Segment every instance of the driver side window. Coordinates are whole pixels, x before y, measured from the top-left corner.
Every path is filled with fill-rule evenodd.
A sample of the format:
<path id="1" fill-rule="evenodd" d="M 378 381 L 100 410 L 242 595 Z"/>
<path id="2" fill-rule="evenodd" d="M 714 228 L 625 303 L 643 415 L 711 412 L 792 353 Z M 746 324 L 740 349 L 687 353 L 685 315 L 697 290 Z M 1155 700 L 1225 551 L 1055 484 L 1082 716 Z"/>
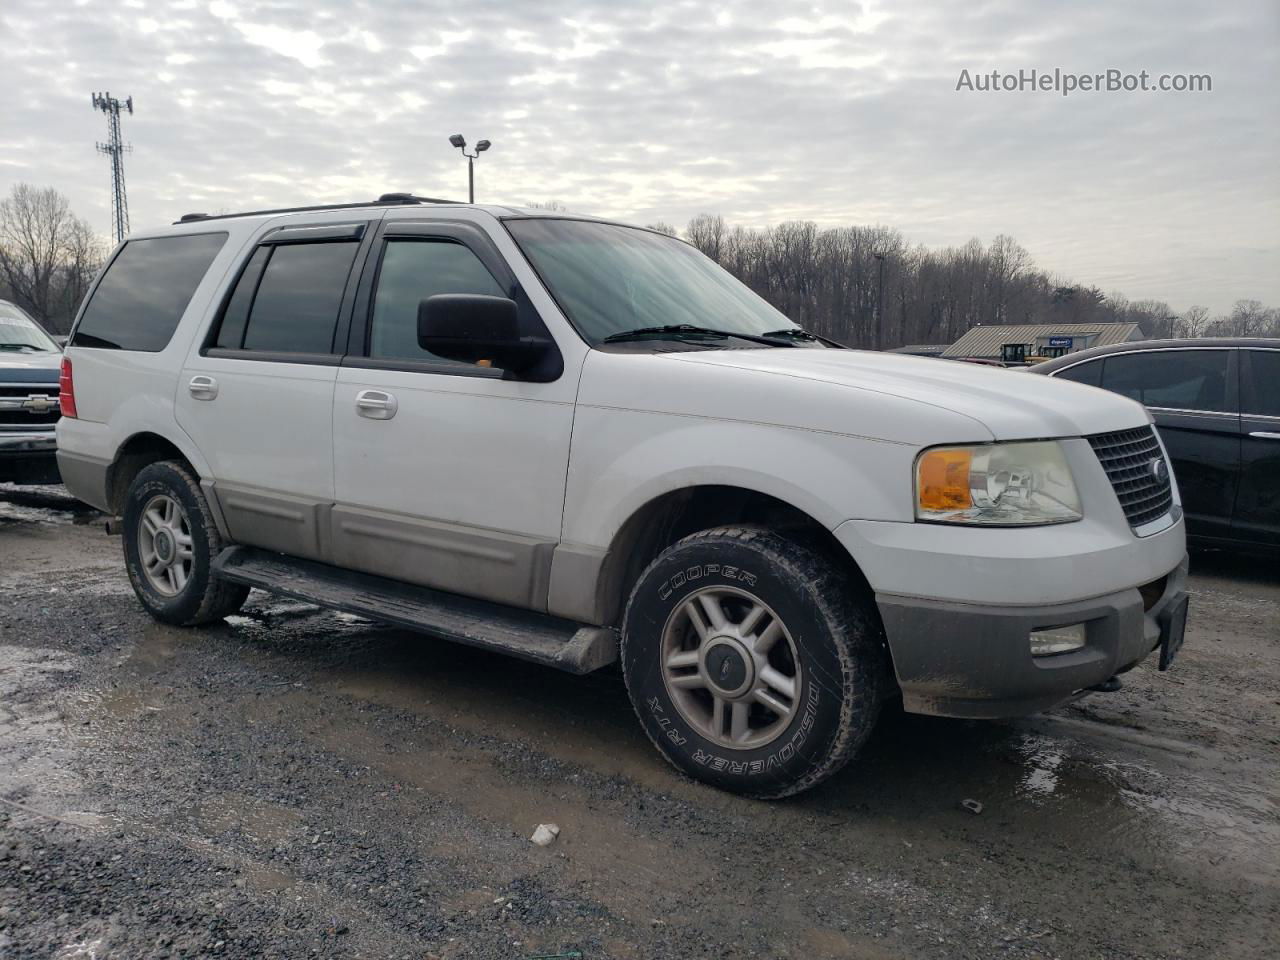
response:
<path id="1" fill-rule="evenodd" d="M 417 341 L 417 314 L 419 302 L 436 294 L 472 294 L 501 297 L 508 295 L 474 253 L 465 245 L 451 240 L 394 238 L 385 242 L 374 297 L 369 336 L 369 356 L 373 358 L 405 359 L 450 364 L 460 363 L 440 357 L 420 347 Z"/>

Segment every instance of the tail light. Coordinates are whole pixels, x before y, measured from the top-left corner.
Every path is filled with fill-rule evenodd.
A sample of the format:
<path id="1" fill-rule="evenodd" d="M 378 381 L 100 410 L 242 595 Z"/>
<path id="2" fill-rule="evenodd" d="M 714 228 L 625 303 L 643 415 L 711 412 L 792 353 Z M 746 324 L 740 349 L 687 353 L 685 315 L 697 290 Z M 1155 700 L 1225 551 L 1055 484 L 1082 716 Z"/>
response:
<path id="1" fill-rule="evenodd" d="M 61 416 L 71 418 L 77 418 L 77 413 L 74 390 L 74 386 L 71 360 L 64 356 L 61 361 L 59 380 L 59 396 Z"/>

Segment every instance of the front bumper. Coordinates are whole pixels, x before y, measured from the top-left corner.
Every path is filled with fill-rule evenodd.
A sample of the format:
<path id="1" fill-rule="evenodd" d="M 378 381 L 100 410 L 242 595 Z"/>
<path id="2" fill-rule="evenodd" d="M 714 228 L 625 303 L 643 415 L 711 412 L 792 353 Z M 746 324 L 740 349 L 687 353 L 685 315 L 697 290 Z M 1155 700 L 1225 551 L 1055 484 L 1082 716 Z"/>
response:
<path id="1" fill-rule="evenodd" d="M 1079 692 L 1136 666 L 1158 646 L 1163 621 L 1186 595 L 1187 560 L 1185 554 L 1177 567 L 1147 586 L 1146 602 L 1139 585 L 1084 601 L 1029 607 L 969 604 L 880 594 L 876 595 L 907 712 L 967 718 L 994 718 L 1024 715 L 1042 711 L 1072 698 Z M 1085 622 L 1087 644 L 1079 651 L 1045 657 L 1032 657 L 1028 637 L 1032 630 Z"/>
<path id="2" fill-rule="evenodd" d="M 51 429 L 42 431 L 0 432 L 0 482 L 37 483 L 56 483 L 61 481 L 56 458 L 56 434 Z"/>

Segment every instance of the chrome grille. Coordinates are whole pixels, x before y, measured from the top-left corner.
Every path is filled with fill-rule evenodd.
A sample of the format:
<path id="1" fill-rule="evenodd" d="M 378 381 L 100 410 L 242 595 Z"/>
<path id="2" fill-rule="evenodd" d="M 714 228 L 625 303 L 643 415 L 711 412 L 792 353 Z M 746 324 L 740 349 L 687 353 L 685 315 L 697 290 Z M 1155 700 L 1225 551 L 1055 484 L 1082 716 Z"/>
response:
<path id="1" fill-rule="evenodd" d="M 0 425 L 8 425 L 16 427 L 50 425 L 56 423 L 60 416 L 57 387 L 20 384 L 16 385 L 0 385 Z"/>
<path id="2" fill-rule="evenodd" d="M 1153 471 L 1153 462 L 1166 459 L 1151 427 L 1146 427 L 1092 436 L 1088 439 L 1111 483 L 1131 527 L 1136 528 L 1164 516 L 1172 506 L 1171 466 L 1166 462 L 1163 480 Z"/>

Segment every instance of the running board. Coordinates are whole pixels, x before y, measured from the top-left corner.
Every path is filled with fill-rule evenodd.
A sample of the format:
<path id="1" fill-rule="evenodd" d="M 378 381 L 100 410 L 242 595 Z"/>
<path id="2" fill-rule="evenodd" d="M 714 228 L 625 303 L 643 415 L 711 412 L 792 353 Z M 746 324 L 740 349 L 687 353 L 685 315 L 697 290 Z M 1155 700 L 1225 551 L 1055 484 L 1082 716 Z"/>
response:
<path id="1" fill-rule="evenodd" d="M 618 660 L 618 633 L 611 628 L 586 625 L 564 619 L 357 572 L 248 547 L 234 546 L 224 549 L 213 562 L 213 573 L 222 579 L 429 634 L 460 643 L 491 650 L 577 674 L 593 672 Z"/>

